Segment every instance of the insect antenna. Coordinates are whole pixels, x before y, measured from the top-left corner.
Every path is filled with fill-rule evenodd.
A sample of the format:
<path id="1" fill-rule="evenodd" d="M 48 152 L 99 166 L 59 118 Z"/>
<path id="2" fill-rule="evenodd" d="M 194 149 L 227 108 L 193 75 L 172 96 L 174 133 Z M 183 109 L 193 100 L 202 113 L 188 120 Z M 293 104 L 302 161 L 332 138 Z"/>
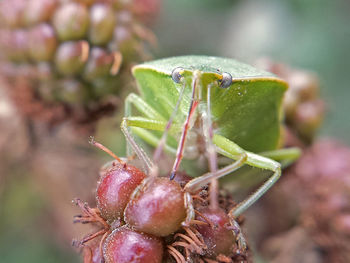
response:
<path id="1" fill-rule="evenodd" d="M 187 133 L 189 128 L 189 124 L 191 119 L 199 102 L 195 100 L 196 87 L 198 84 L 200 73 L 199 71 L 195 71 L 193 74 L 192 87 L 192 91 L 191 100 L 187 117 L 184 124 L 178 148 L 177 147 L 176 159 L 175 159 L 170 178 L 170 181 L 174 179 L 176 175 L 176 172 L 180 164 L 183 157 L 184 146 Z"/>
<path id="2" fill-rule="evenodd" d="M 163 151 L 167 139 L 168 133 L 179 108 L 179 106 L 182 100 L 186 84 L 186 82 L 184 78 L 181 74 L 182 68 L 175 68 L 172 73 L 172 78 L 174 82 L 178 83 L 183 82 L 183 85 L 181 90 L 180 91 L 178 99 L 175 107 L 169 119 L 163 134 L 159 143 L 154 153 L 153 158 L 154 163 L 157 163 Z"/>
<path id="3" fill-rule="evenodd" d="M 217 155 L 215 147 L 213 143 L 213 135 L 214 131 L 213 130 L 211 110 L 211 89 L 214 83 L 210 83 L 207 88 L 207 105 L 206 114 L 204 111 L 204 123 L 203 127 L 206 140 L 209 168 L 210 172 L 213 173 L 217 171 Z M 219 204 L 218 199 L 218 180 L 215 178 L 213 178 L 210 183 L 210 189 L 209 193 L 210 203 L 210 207 L 213 209 L 217 209 Z"/>

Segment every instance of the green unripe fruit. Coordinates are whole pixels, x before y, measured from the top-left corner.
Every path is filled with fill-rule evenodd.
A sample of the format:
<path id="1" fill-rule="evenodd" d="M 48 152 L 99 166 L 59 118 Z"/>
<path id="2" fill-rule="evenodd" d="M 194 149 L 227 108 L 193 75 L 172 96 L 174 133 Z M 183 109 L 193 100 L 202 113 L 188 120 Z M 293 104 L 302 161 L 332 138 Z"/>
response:
<path id="1" fill-rule="evenodd" d="M 93 94 L 98 98 L 102 98 L 108 96 L 115 90 L 119 87 L 115 80 L 116 80 L 116 78 L 110 76 L 106 77 L 98 78 L 92 81 L 92 86 L 91 86 Z"/>
<path id="2" fill-rule="evenodd" d="M 31 26 L 39 23 L 48 21 L 52 16 L 57 6 L 57 0 L 28 0 L 28 1 L 24 14 L 24 22 L 27 26 Z"/>
<path id="3" fill-rule="evenodd" d="M 63 5 L 58 9 L 54 15 L 53 22 L 54 27 L 58 36 L 61 41 L 71 40 L 75 40 L 83 38 L 86 34 L 88 29 L 89 21 L 89 14 L 87 8 L 83 5 L 76 3 L 68 3 Z"/>
<path id="4" fill-rule="evenodd" d="M 60 100 L 66 103 L 71 104 L 83 104 L 85 101 L 88 95 L 86 88 L 83 84 L 78 81 L 74 79 L 64 79 L 59 83 L 57 91 L 57 95 L 59 99 Z"/>
<path id="5" fill-rule="evenodd" d="M 47 24 L 41 24 L 31 29 L 29 36 L 29 51 L 30 57 L 34 60 L 39 62 L 42 61 L 49 61 L 53 56 L 57 46 L 57 42 L 53 28 Z"/>
<path id="6" fill-rule="evenodd" d="M 113 39 L 109 44 L 108 48 L 112 51 L 118 51 L 122 53 L 125 60 L 132 60 L 135 55 L 135 49 L 137 49 L 138 43 L 137 44 L 138 41 L 127 26 L 117 26 L 114 31 L 113 35 Z"/>
<path id="7" fill-rule="evenodd" d="M 13 90 L 17 87 L 29 86 L 24 97 L 23 92 L 14 92 L 14 100 L 23 115 L 27 118 L 57 125 L 65 120 L 70 119 L 80 126 L 84 123 L 94 123 L 103 116 L 111 113 L 117 107 L 119 92 L 130 76 L 130 66 L 140 60 L 147 46 L 142 46 L 150 41 L 134 28 L 140 23 L 134 12 L 135 8 L 134 0 L 0 0 L 0 55 L 2 76 L 12 84 L 8 86 Z M 119 42 L 115 44 L 116 49 L 109 49 L 114 37 L 114 30 L 118 25 L 126 29 L 127 39 L 135 39 L 136 41 L 127 43 L 126 47 L 135 55 L 124 54 L 119 51 Z M 77 88 L 71 88 L 60 94 L 62 83 L 65 78 L 73 78 L 85 88 L 84 98 L 78 99 L 78 93 L 72 92 Z"/>
<path id="8" fill-rule="evenodd" d="M 44 81 L 39 84 L 37 88 L 37 91 L 41 99 L 46 102 L 53 102 L 57 100 L 56 95 L 56 90 L 52 82 L 50 81 Z"/>
<path id="9" fill-rule="evenodd" d="M 105 50 L 101 48 L 96 47 L 91 49 L 88 61 L 85 67 L 84 74 L 84 78 L 88 80 L 92 80 L 109 75 L 114 59 L 114 58 L 113 54 L 108 54 Z"/>
<path id="10" fill-rule="evenodd" d="M 17 30 L 10 33 L 9 38 L 8 46 L 9 52 L 8 54 L 9 58 L 15 61 L 23 61 L 27 59 L 28 57 L 28 32 L 24 30 Z"/>
<path id="11" fill-rule="evenodd" d="M 74 1 L 85 5 L 88 6 L 92 5 L 95 1 L 96 3 L 96 0 L 74 0 Z"/>
<path id="12" fill-rule="evenodd" d="M 26 1 L 28 0 L 2 0 L 4 1 L 0 1 L 0 25 L 11 28 L 17 28 L 21 26 L 23 21 L 23 14 L 26 7 Z"/>
<path id="13" fill-rule="evenodd" d="M 84 41 L 79 41 L 77 42 L 66 42 L 60 45 L 56 53 L 55 62 L 58 72 L 64 75 L 73 75 L 79 73 L 83 68 L 87 58 L 85 53 L 88 52 L 88 43 Z"/>
<path id="14" fill-rule="evenodd" d="M 134 0 L 110 0 L 110 2 L 114 9 L 118 10 L 121 9 L 125 8 L 130 7 L 133 1 Z"/>
<path id="15" fill-rule="evenodd" d="M 115 16 L 113 11 L 108 5 L 102 4 L 96 4 L 91 7 L 90 12 L 90 20 L 89 39 L 92 44 L 103 45 L 109 42 L 113 36 L 113 32 L 115 25 Z"/>

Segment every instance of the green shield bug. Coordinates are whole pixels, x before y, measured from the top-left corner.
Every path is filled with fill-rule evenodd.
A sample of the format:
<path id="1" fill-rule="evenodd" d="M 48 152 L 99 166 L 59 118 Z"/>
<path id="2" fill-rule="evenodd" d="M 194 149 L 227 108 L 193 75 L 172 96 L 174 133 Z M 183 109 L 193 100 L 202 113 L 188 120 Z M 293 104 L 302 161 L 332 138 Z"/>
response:
<path id="1" fill-rule="evenodd" d="M 176 157 L 170 177 L 174 177 L 183 157 L 188 158 L 197 158 L 199 154 L 206 153 L 209 161 L 210 172 L 193 180 L 193 184 L 187 186 L 191 191 L 236 170 L 245 164 L 259 168 L 272 171 L 272 176 L 255 192 L 233 209 L 232 216 L 238 216 L 264 194 L 278 179 L 281 175 L 281 164 L 275 160 L 289 162 L 297 158 L 300 153 L 298 149 L 279 149 L 281 142 L 282 104 L 283 96 L 288 86 L 286 82 L 269 73 L 231 59 L 201 56 L 184 56 L 163 59 L 144 63 L 133 68 L 133 73 L 137 81 L 141 95 L 131 94 L 127 97 L 125 106 L 126 114 L 121 126 L 123 131 L 136 154 L 152 167 L 152 163 L 141 150 L 132 143 L 130 131 L 157 148 L 154 159 L 159 158 L 159 151 L 164 147 L 168 151 L 176 153 Z M 217 169 L 216 152 L 235 160 L 231 165 Z M 134 106 L 141 116 L 134 116 L 132 112 Z M 167 133 L 170 138 L 166 141 Z"/>

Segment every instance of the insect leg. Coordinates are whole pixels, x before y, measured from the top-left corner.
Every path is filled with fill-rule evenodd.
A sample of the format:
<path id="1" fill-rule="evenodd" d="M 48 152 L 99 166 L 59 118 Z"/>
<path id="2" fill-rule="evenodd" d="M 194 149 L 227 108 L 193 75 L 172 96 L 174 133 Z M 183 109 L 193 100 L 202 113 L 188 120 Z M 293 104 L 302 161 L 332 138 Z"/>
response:
<path id="1" fill-rule="evenodd" d="M 213 179 L 218 179 L 240 168 L 245 163 L 247 159 L 247 155 L 243 151 L 240 155 L 236 161 L 230 165 L 224 167 L 214 172 L 209 172 L 201 176 L 195 178 L 191 180 L 185 185 L 184 190 L 189 193 L 194 194 L 204 186 L 208 184 Z"/>
<path id="2" fill-rule="evenodd" d="M 126 126 L 131 127 L 131 131 L 136 134 L 148 143 L 157 148 L 155 152 L 154 160 L 157 160 L 163 148 L 169 152 L 173 153 L 177 152 L 171 147 L 166 144 L 166 139 L 171 126 L 175 126 L 177 125 L 172 123 L 175 116 L 180 103 L 182 99 L 183 92 L 185 87 L 185 81 L 183 87 L 180 93 L 179 98 L 172 115 L 166 124 L 164 116 L 162 116 L 155 110 L 146 102 L 139 96 L 133 93 L 129 94 L 125 101 Z M 142 114 L 148 118 L 138 117 L 132 117 L 132 105 Z M 145 130 L 145 129 L 162 131 L 163 133 L 162 139 L 159 140 L 159 138 L 151 133 Z M 178 128 L 177 131 L 181 131 L 181 128 Z"/>
<path id="3" fill-rule="evenodd" d="M 211 185 L 214 180 L 217 183 L 218 178 L 222 177 L 240 168 L 245 162 L 247 158 L 247 154 L 244 152 L 242 152 L 237 160 L 233 163 L 232 164 L 220 169 L 215 171 L 216 172 L 210 172 L 203 175 L 199 177 L 197 177 L 191 180 L 185 185 L 184 190 L 186 194 L 194 194 L 204 186 L 208 184 L 210 181 Z M 238 225 L 235 220 L 230 220 L 232 226 L 234 230 L 236 230 Z M 237 235 L 235 236 L 239 237 L 240 243 L 244 243 L 244 239 L 242 235 Z M 191 214 L 188 213 L 192 210 L 189 209 L 187 212 L 187 219 L 186 217 L 187 222 L 184 223 L 187 223 L 190 218 Z M 217 202 L 217 197 L 216 195 L 215 197 L 215 201 L 213 202 Z M 238 228 L 240 230 L 239 225 Z M 191 206 L 188 207 L 191 208 Z M 213 193 L 216 194 L 218 193 Z"/>
<path id="4" fill-rule="evenodd" d="M 177 152 L 173 167 L 171 173 L 170 180 L 174 179 L 177 170 L 180 164 L 183 157 L 184 146 L 186 137 L 188 131 L 191 118 L 193 115 L 197 106 L 198 106 L 198 101 L 195 101 L 196 87 L 198 84 L 200 72 L 196 70 L 193 74 L 192 87 L 192 91 L 191 100 L 187 116 L 184 124 L 183 127 L 180 140 L 178 145 Z"/>
<path id="5" fill-rule="evenodd" d="M 125 117 L 129 117 L 132 116 L 132 105 L 142 114 L 147 117 L 153 119 L 166 121 L 166 119 L 161 115 L 141 97 L 133 93 L 130 93 L 125 100 Z"/>
<path id="6" fill-rule="evenodd" d="M 125 117 L 123 120 L 126 126 L 130 128 L 132 133 L 136 135 L 146 142 L 154 147 L 156 147 L 159 145 L 160 139 L 152 133 L 146 130 L 163 131 L 168 123 L 166 121 L 162 121 L 140 117 Z M 170 134 L 175 134 L 181 131 L 181 127 L 177 124 L 173 124 L 169 131 Z M 165 143 L 164 149 L 169 153 L 176 154 L 176 149 L 172 147 Z"/>
<path id="7" fill-rule="evenodd" d="M 286 167 L 293 163 L 299 158 L 301 154 L 301 150 L 299 148 L 295 147 L 290 147 L 292 148 L 287 148 L 264 152 L 258 154 L 263 156 L 280 162 L 282 166 L 282 168 Z"/>
<path id="8" fill-rule="evenodd" d="M 251 195 L 246 199 L 241 202 L 229 212 L 232 218 L 236 218 L 259 199 L 267 190 L 271 188 L 274 183 L 280 178 L 281 174 L 281 164 L 269 158 L 256 154 L 245 151 L 247 157 L 245 163 L 251 166 L 263 169 L 272 171 L 273 173 L 271 177 Z M 213 140 L 214 144 L 218 147 L 218 152 L 232 159 L 236 159 L 239 154 L 244 150 L 235 143 L 220 135 L 214 134 Z"/>
<path id="9" fill-rule="evenodd" d="M 167 136 L 168 138 L 168 133 L 173 123 L 173 121 L 179 108 L 181 102 L 183 97 L 185 86 L 186 88 L 186 82 L 183 77 L 181 78 L 178 80 L 183 82 L 183 85 L 181 90 L 175 107 L 168 121 L 158 145 L 155 150 L 153 157 L 154 162 L 157 162 L 159 159 L 162 153 L 163 149 L 166 144 Z"/>
<path id="10" fill-rule="evenodd" d="M 217 170 L 217 153 L 215 147 L 213 143 L 213 132 L 214 134 L 211 115 L 211 90 L 213 83 L 208 85 L 207 90 L 207 104 L 202 106 L 200 110 L 203 124 L 203 133 L 205 137 L 206 141 L 206 149 L 209 166 L 209 171 L 214 174 Z M 218 182 L 217 178 L 211 179 L 210 186 L 209 196 L 210 200 L 210 207 L 213 209 L 218 209 Z"/>
<path id="11" fill-rule="evenodd" d="M 164 117 L 162 116 L 145 101 L 139 96 L 133 93 L 130 93 L 125 100 L 125 117 L 131 117 L 132 115 L 132 106 L 133 106 L 144 116 L 157 120 L 163 120 L 165 121 Z M 126 153 L 129 157 L 132 153 L 129 144 L 127 144 L 126 149 Z"/>
<path id="12" fill-rule="evenodd" d="M 127 141 L 127 142 L 131 147 L 138 157 L 144 164 L 148 171 L 149 171 L 155 166 L 147 155 L 145 151 L 136 143 L 133 137 L 129 131 L 124 118 L 121 124 L 121 129 Z"/>

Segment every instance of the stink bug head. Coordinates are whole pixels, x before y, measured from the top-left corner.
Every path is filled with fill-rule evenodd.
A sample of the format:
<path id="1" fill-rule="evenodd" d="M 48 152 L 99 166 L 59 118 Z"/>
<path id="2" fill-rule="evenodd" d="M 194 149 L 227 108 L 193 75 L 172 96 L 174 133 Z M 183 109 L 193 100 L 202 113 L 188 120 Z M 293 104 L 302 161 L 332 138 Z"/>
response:
<path id="1" fill-rule="evenodd" d="M 177 155 L 171 173 L 171 180 L 175 177 L 182 159 L 190 157 L 185 153 L 190 150 L 199 154 L 207 156 L 210 172 L 203 177 L 194 180 L 188 187 L 194 190 L 214 178 L 218 178 L 231 173 L 245 164 L 272 172 L 271 178 L 264 183 L 257 191 L 239 204 L 232 213 L 233 216 L 238 216 L 261 197 L 278 179 L 281 175 L 281 164 L 269 158 L 273 158 L 289 164 L 300 155 L 299 149 L 277 150 L 281 141 L 280 130 L 282 122 L 282 111 L 281 106 L 284 93 L 287 88 L 287 83 L 270 73 L 256 69 L 250 66 L 231 59 L 201 56 L 184 56 L 164 59 L 148 62 L 134 67 L 133 73 L 138 83 L 141 95 L 131 94 L 126 98 L 126 116 L 121 124 L 124 134 L 131 138 L 130 132 L 135 134 L 148 143 L 157 148 L 155 157 L 159 158 L 160 149 L 165 149 Z M 216 152 L 236 161 L 230 165 L 218 170 Z M 137 109 L 140 115 L 135 117 L 132 112 L 133 107 Z M 138 148 L 131 145 L 136 152 Z M 199 157 L 192 154 L 192 158 Z M 136 153 L 141 156 L 142 152 Z M 170 143 L 175 140 L 175 144 Z"/>
<path id="2" fill-rule="evenodd" d="M 151 106 L 165 119 L 169 119 L 178 98 L 183 82 L 176 83 L 173 79 L 173 69 L 183 69 L 178 72 L 183 77 L 186 86 L 177 117 L 180 123 L 186 117 L 191 94 L 191 83 L 194 71 L 199 71 L 198 91 L 201 97 L 201 102 L 206 101 L 208 85 L 212 85 L 211 94 L 212 116 L 214 123 L 214 127 L 218 128 L 217 132 L 221 135 L 236 142 L 245 149 L 256 152 L 266 151 L 275 149 L 279 146 L 281 115 L 281 103 L 288 84 L 284 81 L 267 72 L 258 70 L 250 66 L 231 59 L 201 56 L 184 56 L 158 60 L 144 63 L 133 68 L 133 73 L 138 83 L 142 98 Z M 233 77 L 230 82 L 229 76 Z"/>

